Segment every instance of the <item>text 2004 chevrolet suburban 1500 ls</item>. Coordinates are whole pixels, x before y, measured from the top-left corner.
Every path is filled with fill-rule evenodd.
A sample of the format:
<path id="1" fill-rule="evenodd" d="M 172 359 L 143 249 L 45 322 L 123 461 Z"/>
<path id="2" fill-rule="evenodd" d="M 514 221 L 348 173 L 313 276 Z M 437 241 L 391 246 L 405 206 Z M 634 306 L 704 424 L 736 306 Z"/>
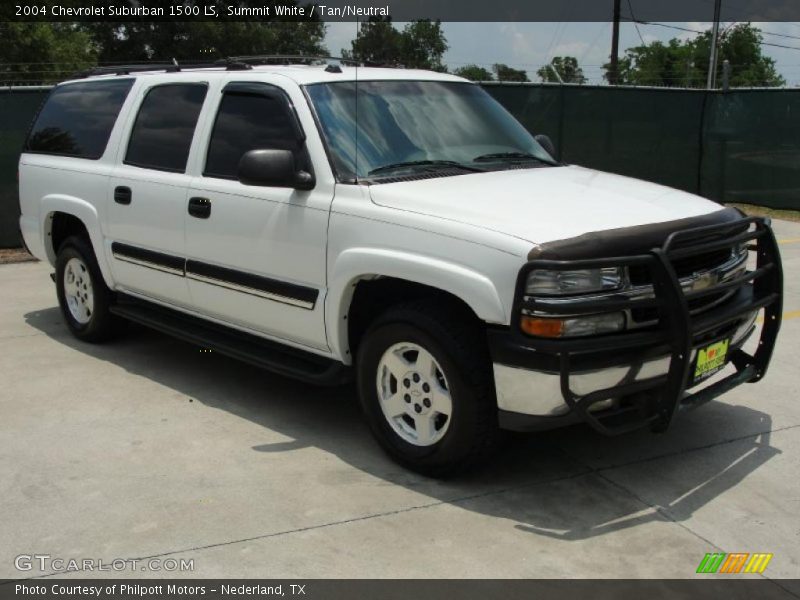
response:
<path id="1" fill-rule="evenodd" d="M 530 431 L 583 421 L 604 433 L 666 428 L 680 408 L 696 406 L 739 384 L 764 377 L 780 323 L 782 284 L 779 256 L 769 222 L 690 194 L 649 183 L 557 162 L 548 139 L 530 134 L 479 86 L 446 74 L 409 70 L 307 65 L 256 66 L 239 61 L 218 68 L 104 69 L 55 87 L 37 117 L 20 160 L 21 230 L 32 254 L 54 265 L 58 299 L 68 326 L 78 338 L 94 342 L 109 338 L 123 319 L 136 321 L 284 374 L 327 384 L 356 377 L 363 411 L 376 438 L 391 456 L 413 469 L 437 476 L 466 467 L 489 452 L 502 429 Z M 741 348 L 755 329 L 760 333 L 756 351 L 750 355 Z"/>

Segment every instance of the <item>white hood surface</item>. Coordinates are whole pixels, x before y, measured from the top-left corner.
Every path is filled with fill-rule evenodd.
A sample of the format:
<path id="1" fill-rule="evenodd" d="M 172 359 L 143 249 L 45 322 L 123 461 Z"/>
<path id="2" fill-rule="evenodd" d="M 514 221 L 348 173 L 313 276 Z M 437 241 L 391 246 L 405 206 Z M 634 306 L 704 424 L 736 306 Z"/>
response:
<path id="1" fill-rule="evenodd" d="M 656 184 L 575 166 L 509 170 L 452 176 L 415 181 L 371 185 L 370 191 L 373 201 L 379 205 L 423 214 L 501 232 L 536 244 L 572 238 L 586 233 L 681 219 L 710 213 L 723 208 L 716 203 L 694 195 Z"/>

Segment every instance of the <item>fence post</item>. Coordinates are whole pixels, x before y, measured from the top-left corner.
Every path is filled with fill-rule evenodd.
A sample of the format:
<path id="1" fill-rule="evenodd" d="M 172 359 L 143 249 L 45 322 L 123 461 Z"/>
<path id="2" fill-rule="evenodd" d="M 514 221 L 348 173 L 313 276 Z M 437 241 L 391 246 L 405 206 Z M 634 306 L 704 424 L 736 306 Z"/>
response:
<path id="1" fill-rule="evenodd" d="M 703 98 L 701 105 L 698 139 L 698 151 L 697 178 L 696 193 L 702 196 L 702 178 L 705 155 L 706 139 L 706 133 L 705 129 L 706 123 L 706 115 L 708 108 L 708 103 L 709 97 L 712 92 L 708 90 L 702 90 Z"/>
<path id="2" fill-rule="evenodd" d="M 727 58 L 723 62 L 723 81 L 722 86 L 723 92 L 729 92 L 730 83 L 731 67 L 730 62 Z"/>

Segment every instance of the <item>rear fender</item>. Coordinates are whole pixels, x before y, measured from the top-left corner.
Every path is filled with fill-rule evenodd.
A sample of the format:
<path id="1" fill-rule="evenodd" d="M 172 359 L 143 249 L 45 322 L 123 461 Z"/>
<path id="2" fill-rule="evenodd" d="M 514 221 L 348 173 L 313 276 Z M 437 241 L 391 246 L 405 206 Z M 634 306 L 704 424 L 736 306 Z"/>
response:
<path id="1" fill-rule="evenodd" d="M 102 231 L 100 225 L 100 220 L 96 208 L 91 203 L 73 196 L 58 194 L 51 194 L 43 198 L 41 202 L 42 226 L 42 237 L 48 261 L 54 266 L 56 261 L 57 248 L 53 248 L 52 237 L 52 226 L 54 214 L 59 212 L 71 215 L 79 219 L 87 230 L 101 272 L 107 286 L 113 289 L 114 281 L 104 248 Z"/>

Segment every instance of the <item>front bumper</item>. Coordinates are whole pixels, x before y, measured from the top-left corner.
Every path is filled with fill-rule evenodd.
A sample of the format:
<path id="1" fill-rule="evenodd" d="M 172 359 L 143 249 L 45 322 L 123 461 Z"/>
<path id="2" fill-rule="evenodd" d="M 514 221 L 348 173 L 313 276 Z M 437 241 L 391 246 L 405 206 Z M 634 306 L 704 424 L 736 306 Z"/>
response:
<path id="1" fill-rule="evenodd" d="M 557 261 L 533 260 L 523 268 L 518 281 L 514 314 L 520 316 L 522 309 L 542 309 L 521 293 L 528 274 L 533 269 L 578 269 L 611 266 L 646 266 L 651 272 L 655 293 L 652 298 L 577 301 L 562 309 L 547 307 L 554 314 L 589 314 L 646 307 L 658 309 L 658 322 L 650 328 L 602 336 L 553 340 L 527 336 L 513 323 L 510 329 L 490 329 L 488 335 L 493 362 L 501 427 L 516 430 L 540 430 L 583 421 L 605 434 L 617 434 L 648 426 L 658 430 L 667 429 L 677 411 L 698 406 L 743 383 L 759 381 L 766 373 L 780 325 L 782 305 L 782 273 L 778 249 L 768 219 L 750 218 L 726 224 L 702 227 L 673 233 L 662 246 L 642 255 L 601 259 Z M 713 288 L 685 292 L 672 266 L 672 260 L 738 243 L 747 244 L 756 257 L 755 268 Z M 709 385 L 694 385 L 692 369 L 698 348 L 721 339 L 731 339 L 727 356 L 737 371 Z M 691 315 L 687 302 L 724 290 L 732 293 L 730 300 L 701 315 Z M 755 354 L 749 355 L 742 348 L 754 329 L 755 316 L 763 309 L 764 317 Z"/>

